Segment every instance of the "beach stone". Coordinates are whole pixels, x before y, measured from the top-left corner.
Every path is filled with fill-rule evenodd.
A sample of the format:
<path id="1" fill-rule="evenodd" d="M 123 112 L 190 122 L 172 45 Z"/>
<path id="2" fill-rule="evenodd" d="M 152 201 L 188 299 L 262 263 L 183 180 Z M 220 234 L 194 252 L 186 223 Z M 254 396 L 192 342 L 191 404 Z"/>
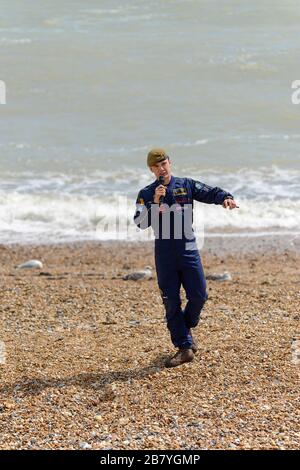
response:
<path id="1" fill-rule="evenodd" d="M 17 266 L 17 269 L 32 269 L 36 268 L 41 269 L 43 268 L 43 265 L 41 261 L 37 260 L 29 260 Z"/>
<path id="2" fill-rule="evenodd" d="M 119 420 L 119 424 L 120 426 L 124 426 L 129 423 L 129 419 L 127 418 L 120 418 Z"/>
<path id="3" fill-rule="evenodd" d="M 80 444 L 80 448 L 86 450 L 91 449 L 92 447 L 91 445 L 86 442 L 81 442 Z"/>
<path id="4" fill-rule="evenodd" d="M 152 269 L 150 266 L 146 266 L 144 270 L 140 270 L 138 271 L 132 272 L 122 277 L 124 278 L 121 279 L 125 280 L 129 280 L 138 281 L 147 280 L 152 278 Z"/>
<path id="5" fill-rule="evenodd" d="M 206 275 L 206 279 L 208 280 L 223 281 L 231 281 L 232 279 L 232 278 L 231 274 L 227 271 L 223 272 L 225 273 L 214 274 L 210 274 Z"/>
<path id="6" fill-rule="evenodd" d="M 0 364 L 4 365 L 6 362 L 6 347 L 4 342 L 2 341 L 0 341 Z"/>
<path id="7" fill-rule="evenodd" d="M 123 269 L 129 270 L 131 267 L 129 264 L 125 263 L 123 266 Z"/>

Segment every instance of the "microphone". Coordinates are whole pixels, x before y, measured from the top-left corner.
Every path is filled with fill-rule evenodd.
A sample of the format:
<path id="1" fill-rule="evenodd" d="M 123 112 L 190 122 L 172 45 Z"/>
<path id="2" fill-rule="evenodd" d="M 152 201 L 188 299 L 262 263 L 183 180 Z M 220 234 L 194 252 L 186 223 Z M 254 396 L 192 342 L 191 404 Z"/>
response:
<path id="1" fill-rule="evenodd" d="M 164 185 L 164 176 L 159 176 L 159 183 L 160 185 Z M 164 196 L 162 196 L 161 195 L 159 204 L 163 204 L 164 202 Z"/>

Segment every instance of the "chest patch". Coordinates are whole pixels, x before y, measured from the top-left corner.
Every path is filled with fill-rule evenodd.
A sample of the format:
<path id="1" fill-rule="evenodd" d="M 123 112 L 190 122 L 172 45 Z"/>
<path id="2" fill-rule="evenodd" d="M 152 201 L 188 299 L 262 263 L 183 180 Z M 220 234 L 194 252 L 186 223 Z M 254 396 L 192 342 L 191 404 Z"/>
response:
<path id="1" fill-rule="evenodd" d="M 176 197 L 181 196 L 185 196 L 187 195 L 187 191 L 186 188 L 176 188 L 174 189 L 173 190 L 173 195 Z"/>
<path id="2" fill-rule="evenodd" d="M 182 196 L 178 196 L 180 197 L 176 197 L 175 200 L 177 204 L 187 204 L 191 203 L 191 201 L 188 197 Z"/>

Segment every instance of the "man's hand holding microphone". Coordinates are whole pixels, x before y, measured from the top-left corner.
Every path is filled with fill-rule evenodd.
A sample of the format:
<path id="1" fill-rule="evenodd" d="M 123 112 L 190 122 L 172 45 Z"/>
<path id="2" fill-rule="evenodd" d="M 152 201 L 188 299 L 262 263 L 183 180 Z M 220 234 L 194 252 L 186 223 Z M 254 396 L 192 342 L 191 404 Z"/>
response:
<path id="1" fill-rule="evenodd" d="M 164 181 L 164 177 L 160 175 L 159 180 L 160 185 L 156 187 L 154 197 L 154 203 L 159 204 L 159 203 L 162 204 L 164 203 L 164 198 L 166 194 L 166 187 L 163 185 Z"/>
<path id="2" fill-rule="evenodd" d="M 163 203 L 163 198 L 165 197 L 166 193 L 166 188 L 162 185 L 160 185 L 156 188 L 154 198 L 154 203 L 158 204 L 159 203 Z"/>

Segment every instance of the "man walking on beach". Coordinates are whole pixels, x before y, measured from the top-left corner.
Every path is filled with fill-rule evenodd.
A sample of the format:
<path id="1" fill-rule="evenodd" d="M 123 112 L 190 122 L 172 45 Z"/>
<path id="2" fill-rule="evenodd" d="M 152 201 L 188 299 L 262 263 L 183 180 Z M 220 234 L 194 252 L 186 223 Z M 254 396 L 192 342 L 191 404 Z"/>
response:
<path id="1" fill-rule="evenodd" d="M 159 287 L 165 308 L 166 314 L 167 326 L 170 332 L 172 342 L 178 350 L 176 354 L 165 363 L 166 367 L 175 367 L 184 363 L 192 361 L 197 350 L 197 346 L 191 334 L 191 328 L 196 327 L 199 321 L 201 311 L 207 298 L 205 277 L 192 226 L 193 201 L 222 205 L 226 210 L 228 206 L 231 210 L 237 206 L 231 194 L 217 187 L 211 187 L 189 178 L 174 177 L 171 173 L 171 160 L 164 150 L 159 148 L 150 150 L 147 159 L 147 165 L 154 174 L 156 178 L 153 183 L 140 190 L 137 198 L 134 219 L 137 226 L 142 229 L 147 229 L 151 224 L 155 235 L 155 261 Z M 183 284 L 188 302 L 183 311 L 181 307 L 180 288 Z"/>

